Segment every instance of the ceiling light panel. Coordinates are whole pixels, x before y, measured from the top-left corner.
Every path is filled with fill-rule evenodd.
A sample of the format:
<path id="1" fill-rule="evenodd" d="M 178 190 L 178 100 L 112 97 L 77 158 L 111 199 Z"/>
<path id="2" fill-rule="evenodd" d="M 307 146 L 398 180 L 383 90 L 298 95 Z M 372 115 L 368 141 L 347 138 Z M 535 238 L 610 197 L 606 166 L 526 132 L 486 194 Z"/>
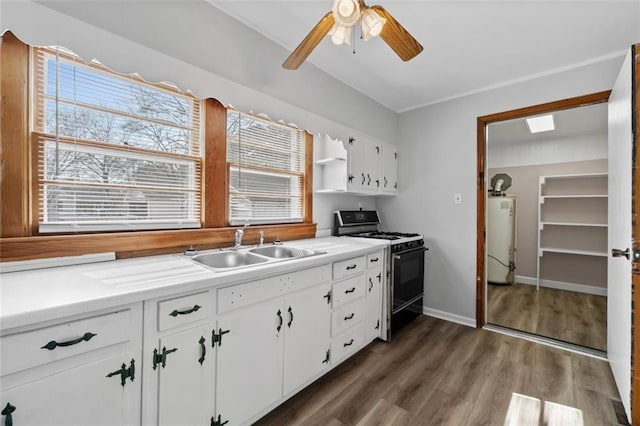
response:
<path id="1" fill-rule="evenodd" d="M 529 129 L 531 133 L 536 133 L 550 131 L 555 129 L 553 115 L 549 114 L 546 115 L 528 118 L 526 119 Z"/>

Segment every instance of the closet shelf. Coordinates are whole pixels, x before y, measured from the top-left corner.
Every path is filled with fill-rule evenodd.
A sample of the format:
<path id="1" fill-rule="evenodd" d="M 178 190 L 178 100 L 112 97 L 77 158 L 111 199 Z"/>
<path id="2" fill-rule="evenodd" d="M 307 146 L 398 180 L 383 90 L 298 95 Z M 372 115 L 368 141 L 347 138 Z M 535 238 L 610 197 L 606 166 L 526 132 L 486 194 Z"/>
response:
<path id="1" fill-rule="evenodd" d="M 571 222 L 543 221 L 544 222 L 540 222 L 540 224 L 542 228 L 547 225 L 558 226 L 581 227 L 604 227 L 604 228 L 608 227 L 608 224 L 596 223 L 575 223 Z"/>
<path id="2" fill-rule="evenodd" d="M 544 199 L 565 199 L 586 198 L 606 198 L 609 196 L 605 194 L 565 194 L 563 195 L 542 195 L 541 198 Z"/>
<path id="3" fill-rule="evenodd" d="M 607 257 L 608 255 L 606 251 L 585 250 L 575 249 L 568 249 L 553 247 L 541 247 L 540 250 L 539 255 L 542 256 L 546 253 L 554 253 L 571 254 L 589 256 L 603 257 Z"/>
<path id="4" fill-rule="evenodd" d="M 329 164 L 345 162 L 347 158 L 338 157 L 334 157 L 332 158 L 324 158 L 316 161 L 317 166 L 318 165 L 325 165 Z"/>

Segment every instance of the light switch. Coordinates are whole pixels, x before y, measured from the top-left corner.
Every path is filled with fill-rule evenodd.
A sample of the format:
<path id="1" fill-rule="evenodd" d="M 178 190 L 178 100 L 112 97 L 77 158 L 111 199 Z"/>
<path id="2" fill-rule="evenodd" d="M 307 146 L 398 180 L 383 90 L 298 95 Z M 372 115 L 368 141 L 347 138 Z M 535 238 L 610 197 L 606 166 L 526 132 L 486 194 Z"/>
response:
<path id="1" fill-rule="evenodd" d="M 454 204 L 461 204 L 462 200 L 462 194 L 460 193 L 455 193 L 454 196 Z"/>

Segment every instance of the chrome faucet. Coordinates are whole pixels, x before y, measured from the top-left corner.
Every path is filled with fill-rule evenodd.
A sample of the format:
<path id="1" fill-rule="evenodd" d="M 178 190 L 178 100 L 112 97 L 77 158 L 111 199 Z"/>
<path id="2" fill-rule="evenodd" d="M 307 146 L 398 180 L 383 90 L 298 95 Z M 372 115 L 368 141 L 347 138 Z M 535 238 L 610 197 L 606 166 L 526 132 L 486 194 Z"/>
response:
<path id="1" fill-rule="evenodd" d="M 244 228 L 245 228 L 249 226 L 249 222 L 247 221 L 242 228 L 238 228 L 236 231 L 234 238 L 234 248 L 240 248 L 242 243 L 242 239 L 244 234 Z"/>
<path id="2" fill-rule="evenodd" d="M 234 238 L 234 248 L 239 248 L 241 245 L 244 232 L 242 228 L 238 228 L 236 231 Z"/>

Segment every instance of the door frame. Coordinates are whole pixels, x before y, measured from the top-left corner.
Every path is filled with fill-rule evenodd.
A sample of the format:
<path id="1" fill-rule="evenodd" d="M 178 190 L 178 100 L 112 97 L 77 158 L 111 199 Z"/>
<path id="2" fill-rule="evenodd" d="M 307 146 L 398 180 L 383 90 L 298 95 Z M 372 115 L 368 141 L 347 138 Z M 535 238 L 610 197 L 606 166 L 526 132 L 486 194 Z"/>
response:
<path id="1" fill-rule="evenodd" d="M 476 328 L 482 328 L 486 322 L 486 201 L 487 192 L 486 179 L 487 168 L 486 163 L 487 150 L 486 131 L 487 126 L 492 123 L 574 108 L 608 102 L 611 90 L 580 96 L 521 108 L 483 116 L 477 118 L 477 238 L 476 251 L 477 255 L 476 264 Z"/>

